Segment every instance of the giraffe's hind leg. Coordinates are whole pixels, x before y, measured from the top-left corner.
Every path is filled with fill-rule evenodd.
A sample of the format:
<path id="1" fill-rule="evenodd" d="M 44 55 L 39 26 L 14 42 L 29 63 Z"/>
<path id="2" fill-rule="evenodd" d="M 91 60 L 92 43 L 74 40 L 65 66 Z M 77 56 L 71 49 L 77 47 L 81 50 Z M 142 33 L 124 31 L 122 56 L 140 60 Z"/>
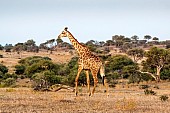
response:
<path id="1" fill-rule="evenodd" d="M 83 68 L 81 67 L 79 67 L 78 70 L 77 77 L 76 75 L 75 82 L 75 94 L 77 97 L 78 91 L 78 80 L 81 72 Z"/>
<path id="2" fill-rule="evenodd" d="M 91 96 L 90 88 L 90 84 L 89 71 L 88 70 L 84 71 L 86 72 L 87 83 L 88 91 L 89 96 Z"/>
<path id="3" fill-rule="evenodd" d="M 109 91 L 108 90 L 109 86 L 108 85 L 106 77 L 104 80 L 104 85 L 106 89 L 106 93 L 108 97 L 109 95 Z"/>
<path id="4" fill-rule="evenodd" d="M 97 75 L 97 71 L 93 71 L 92 73 L 94 81 L 94 86 L 92 92 L 92 96 L 94 94 L 96 86 L 97 86 L 98 80 Z"/>

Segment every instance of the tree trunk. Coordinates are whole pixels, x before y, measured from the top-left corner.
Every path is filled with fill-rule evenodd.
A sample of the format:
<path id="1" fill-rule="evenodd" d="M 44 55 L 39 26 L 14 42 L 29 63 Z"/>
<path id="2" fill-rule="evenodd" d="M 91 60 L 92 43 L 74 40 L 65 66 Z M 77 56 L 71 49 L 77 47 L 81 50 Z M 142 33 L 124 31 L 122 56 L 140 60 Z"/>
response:
<path id="1" fill-rule="evenodd" d="M 157 71 L 156 72 L 157 78 L 157 82 L 160 82 L 160 72 L 162 68 L 162 67 L 157 66 Z"/>
<path id="2" fill-rule="evenodd" d="M 155 75 L 149 72 L 143 72 L 139 70 L 139 72 L 148 74 L 156 80 L 154 81 L 158 81 L 158 79 L 156 78 L 159 78 Z"/>

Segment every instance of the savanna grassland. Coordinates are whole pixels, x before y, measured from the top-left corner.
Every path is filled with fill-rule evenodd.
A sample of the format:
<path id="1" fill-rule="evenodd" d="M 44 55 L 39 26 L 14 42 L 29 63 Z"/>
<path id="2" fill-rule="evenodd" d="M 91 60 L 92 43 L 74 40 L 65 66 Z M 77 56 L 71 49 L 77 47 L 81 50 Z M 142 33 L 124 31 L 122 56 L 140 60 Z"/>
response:
<path id="1" fill-rule="evenodd" d="M 89 97 L 87 93 L 87 89 L 85 86 L 79 87 L 79 95 L 76 97 L 73 90 L 62 89 L 58 91 L 34 91 L 33 88 L 28 87 L 30 84 L 27 79 L 22 79 L 24 80 L 17 81 L 17 86 L 25 86 L 23 87 L 10 88 L 0 88 L 0 113 L 169 113 L 170 109 L 170 103 L 169 99 L 165 100 L 161 100 L 160 96 L 170 97 L 170 82 L 166 81 L 162 81 L 158 83 L 151 81 L 145 82 L 141 82 L 138 84 L 122 84 L 120 83 L 115 85 L 115 87 L 109 87 L 109 96 L 106 96 L 106 93 L 104 93 L 105 88 L 99 83 L 95 93 L 92 97 Z M 23 52 L 21 57 L 24 58 L 31 56 L 47 56 L 51 58 L 53 62 L 59 63 L 68 62 L 73 56 L 66 52 L 55 52 L 52 54 L 45 52 L 40 51 L 39 53 Z M 1 54 L 5 57 L 0 59 L 0 62 L 8 67 L 10 73 L 14 72 L 14 67 L 20 59 L 20 55 L 16 53 L 6 53 L 1 51 Z M 147 89 L 152 90 L 155 94 L 145 94 L 146 89 L 140 87 L 144 85 L 150 86 Z"/>
<path id="2" fill-rule="evenodd" d="M 109 88 L 109 94 L 108 98 L 104 92 L 104 89 L 102 85 L 99 84 L 96 90 L 96 92 L 92 97 L 88 97 L 86 87 L 79 87 L 79 94 L 76 98 L 73 91 L 64 89 L 59 90 L 61 91 L 53 92 L 41 92 L 33 91 L 32 89 L 28 88 L 1 88 L 0 91 L 0 112 L 5 113 L 10 113 L 8 112 L 15 113 L 168 113 L 170 110 L 170 103 L 167 99 L 167 101 L 161 101 L 160 97 L 161 95 L 165 95 L 170 96 L 170 86 L 169 82 L 166 82 L 157 84 L 152 82 L 153 83 L 149 83 L 151 87 L 150 88 L 157 94 L 153 95 L 147 95 L 144 93 L 144 89 L 140 89 L 139 87 L 141 84 L 145 84 L 147 83 L 143 83 L 136 85 L 137 84 L 125 85 L 123 88 L 122 85 L 118 85 L 114 88 Z M 157 86 L 156 88 L 153 86 Z"/>

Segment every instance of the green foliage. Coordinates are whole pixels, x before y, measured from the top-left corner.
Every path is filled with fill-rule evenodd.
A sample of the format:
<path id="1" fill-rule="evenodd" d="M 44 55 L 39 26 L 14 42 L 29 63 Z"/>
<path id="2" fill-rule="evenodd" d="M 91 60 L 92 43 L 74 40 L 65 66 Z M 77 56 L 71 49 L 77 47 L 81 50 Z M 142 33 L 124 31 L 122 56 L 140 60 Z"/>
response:
<path id="1" fill-rule="evenodd" d="M 87 47 L 91 50 L 89 51 L 96 52 L 97 47 L 94 45 L 87 45 Z"/>
<path id="2" fill-rule="evenodd" d="M 152 37 L 150 35 L 146 35 L 145 34 L 144 39 L 150 40 Z"/>
<path id="3" fill-rule="evenodd" d="M 170 64 L 166 64 L 163 68 L 161 72 L 161 78 L 162 80 L 166 80 L 169 79 L 170 81 Z"/>
<path id="4" fill-rule="evenodd" d="M 38 63 L 31 64 L 33 65 L 27 67 L 25 71 L 25 73 L 29 76 L 33 75 L 33 74 L 42 72 L 47 70 L 57 73 L 59 69 L 59 66 L 58 65 L 51 62 L 52 61 L 45 60 L 41 60 L 43 61 L 39 61 Z"/>
<path id="5" fill-rule="evenodd" d="M 57 75 L 60 69 L 61 68 L 59 64 L 55 64 L 50 60 L 52 59 L 48 57 L 34 56 L 32 57 L 28 57 L 24 59 L 22 59 L 19 61 L 20 65 L 16 65 L 15 67 L 16 71 L 16 74 L 21 74 L 19 75 L 25 74 L 26 76 L 27 77 L 32 78 L 32 76 L 36 73 L 41 73 L 48 70 L 55 73 Z"/>
<path id="6" fill-rule="evenodd" d="M 129 58 L 127 56 L 121 55 L 118 55 L 110 57 L 107 59 L 108 63 L 107 65 L 106 63 L 106 74 L 110 74 L 108 75 L 112 76 L 116 75 L 117 76 L 119 74 L 121 78 L 121 76 L 125 76 L 127 77 L 130 75 L 128 74 L 132 72 L 131 71 L 127 72 L 127 67 L 128 69 L 131 65 L 134 69 L 134 67 L 137 68 L 135 63 Z M 115 77 L 111 77 L 114 78 L 115 78 Z"/>
<path id="7" fill-rule="evenodd" d="M 17 78 L 18 78 L 18 76 L 14 74 L 10 74 L 8 73 L 2 74 L 4 73 L 0 72 L 0 87 L 5 87 L 14 86 Z"/>
<path id="8" fill-rule="evenodd" d="M 4 87 L 8 87 L 14 85 L 15 85 L 16 81 L 14 78 L 6 78 L 8 79 L 4 80 Z"/>
<path id="9" fill-rule="evenodd" d="M 19 77 L 15 74 L 5 73 L 3 76 L 3 78 L 4 80 L 10 78 L 18 79 L 17 78 Z"/>
<path id="10" fill-rule="evenodd" d="M 57 44 L 58 45 L 63 43 L 63 40 L 61 38 L 57 38 L 56 40 Z"/>
<path id="11" fill-rule="evenodd" d="M 46 81 L 51 85 L 61 83 L 61 79 L 60 76 L 55 75 L 55 73 L 51 71 L 45 71 L 44 73 L 43 71 L 44 80 Z"/>
<path id="12" fill-rule="evenodd" d="M 15 68 L 15 74 L 22 75 L 20 74 L 24 74 L 25 70 L 25 66 L 23 65 L 16 65 Z"/>
<path id="13" fill-rule="evenodd" d="M 4 74 L 8 72 L 8 68 L 2 64 L 0 64 L 0 72 L 2 72 Z"/>
<path id="14" fill-rule="evenodd" d="M 52 60 L 48 57 L 34 56 L 32 57 L 28 57 L 24 59 L 22 59 L 18 62 L 21 64 L 25 66 L 29 66 L 35 63 L 37 63 L 42 60 Z"/>
<path id="15" fill-rule="evenodd" d="M 144 50 L 142 49 L 135 48 L 133 49 L 128 50 L 127 54 L 133 57 L 134 62 L 136 62 L 142 58 L 144 57 Z"/>
<path id="16" fill-rule="evenodd" d="M 164 49 L 156 48 L 158 47 L 154 47 L 152 48 L 147 52 L 146 52 L 145 56 L 147 57 L 147 61 L 146 59 L 147 64 L 149 64 L 153 66 L 160 66 L 165 64 L 166 63 L 167 63 L 169 55 L 170 55 L 168 51 Z"/>
<path id="17" fill-rule="evenodd" d="M 108 59 L 107 59 L 109 63 L 108 63 L 107 67 L 109 67 L 109 70 L 113 70 L 111 71 L 123 69 L 123 66 L 126 65 L 127 65 L 133 62 L 130 58 L 129 60 L 126 56 L 119 55 L 115 55 L 117 56 L 113 56 Z"/>
<path id="18" fill-rule="evenodd" d="M 35 73 L 32 77 L 33 81 L 34 79 L 35 85 L 36 86 L 41 86 L 41 88 L 47 88 L 55 84 L 57 84 L 61 83 L 61 77 L 56 75 L 54 74 L 56 73 L 46 70 L 48 71 L 46 71 L 39 73 Z"/>
<path id="19" fill-rule="evenodd" d="M 145 73 L 141 73 L 140 76 L 143 82 L 144 81 L 148 81 L 154 79 L 152 77 Z"/>
<path id="20" fill-rule="evenodd" d="M 146 61 L 144 61 L 142 62 L 143 70 L 151 73 L 156 73 L 158 76 L 158 82 L 159 80 L 164 73 L 166 75 L 170 72 L 166 71 L 165 72 L 166 67 L 170 62 L 170 51 L 165 49 L 161 49 L 156 47 L 151 48 L 148 52 L 145 53 L 146 58 L 147 57 Z M 163 74 L 162 72 L 163 70 Z M 169 71 L 169 68 L 168 69 Z"/>

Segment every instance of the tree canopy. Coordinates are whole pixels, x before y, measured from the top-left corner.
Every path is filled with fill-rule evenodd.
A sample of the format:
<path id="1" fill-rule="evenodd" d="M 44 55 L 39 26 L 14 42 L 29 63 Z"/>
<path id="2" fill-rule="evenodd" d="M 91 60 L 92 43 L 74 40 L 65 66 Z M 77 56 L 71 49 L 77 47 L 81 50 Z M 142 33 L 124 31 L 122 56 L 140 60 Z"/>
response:
<path id="1" fill-rule="evenodd" d="M 170 63 L 170 50 L 163 49 L 156 47 L 151 48 L 148 52 L 145 53 L 146 59 L 147 57 L 146 61 L 143 62 L 143 68 L 144 70 L 152 73 L 152 75 L 153 73 L 155 77 L 154 78 L 158 81 L 160 81 L 160 74 L 162 70 L 165 65 Z"/>

